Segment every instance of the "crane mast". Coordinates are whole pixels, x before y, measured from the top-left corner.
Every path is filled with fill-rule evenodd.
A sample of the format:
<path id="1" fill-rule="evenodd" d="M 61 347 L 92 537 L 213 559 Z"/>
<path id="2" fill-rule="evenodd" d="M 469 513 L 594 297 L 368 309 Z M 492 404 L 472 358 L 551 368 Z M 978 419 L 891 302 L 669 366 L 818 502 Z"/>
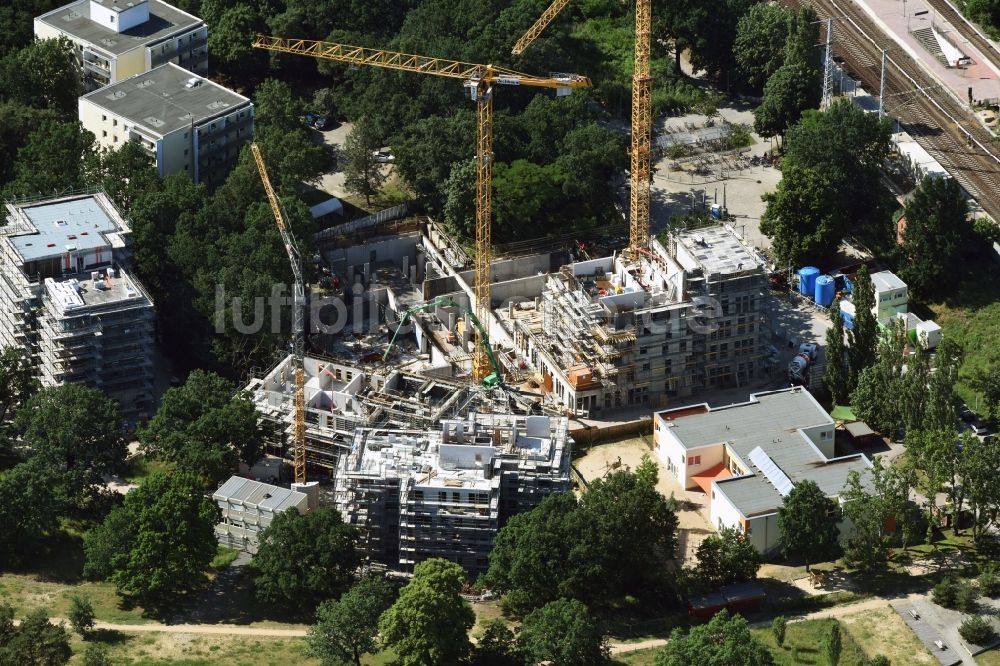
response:
<path id="1" fill-rule="evenodd" d="M 651 0 L 636 0 L 636 8 L 634 70 L 632 88 L 631 152 L 630 231 L 630 249 L 633 253 L 649 245 L 650 213 L 651 125 L 651 87 L 650 58 L 651 36 Z"/>
<path id="2" fill-rule="evenodd" d="M 464 62 L 321 41 L 256 35 L 252 47 L 273 51 L 314 57 L 359 66 L 363 65 L 461 79 L 476 102 L 477 114 L 476 159 L 476 195 L 475 282 L 474 287 L 475 309 L 480 320 L 488 323 L 491 306 L 491 232 L 492 210 L 492 89 L 494 84 L 546 88 L 566 91 L 591 86 L 589 78 L 570 74 L 554 74 L 548 77 L 533 76 L 495 66 Z M 480 337 L 473 354 L 473 381 L 482 382 L 491 371 L 490 360 L 484 350 L 482 334 L 476 329 Z"/>
<path id="3" fill-rule="evenodd" d="M 293 327 L 292 331 L 295 389 L 294 400 L 293 451 L 294 478 L 296 483 L 306 483 L 305 444 L 304 363 L 306 300 L 301 257 L 291 231 L 287 225 L 281 204 L 272 187 L 260 150 L 253 142 L 250 147 L 266 194 L 290 262 L 294 278 L 293 297 Z"/>

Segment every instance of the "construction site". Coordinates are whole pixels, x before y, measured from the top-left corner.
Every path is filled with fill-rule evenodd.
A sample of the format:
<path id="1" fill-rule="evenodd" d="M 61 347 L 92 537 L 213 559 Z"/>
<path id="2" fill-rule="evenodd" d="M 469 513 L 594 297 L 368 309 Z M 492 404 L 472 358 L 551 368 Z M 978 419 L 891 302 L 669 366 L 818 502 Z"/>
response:
<path id="1" fill-rule="evenodd" d="M 497 530 L 512 516 L 536 506 L 547 494 L 569 490 L 571 446 L 565 417 L 470 413 L 466 418 L 442 420 L 436 429 L 416 430 L 356 429 L 348 453 L 340 458 L 335 481 L 336 505 L 347 522 L 360 528 L 368 536 L 364 550 L 369 560 L 405 571 L 431 557 L 447 557 L 473 572 L 485 570 Z"/>

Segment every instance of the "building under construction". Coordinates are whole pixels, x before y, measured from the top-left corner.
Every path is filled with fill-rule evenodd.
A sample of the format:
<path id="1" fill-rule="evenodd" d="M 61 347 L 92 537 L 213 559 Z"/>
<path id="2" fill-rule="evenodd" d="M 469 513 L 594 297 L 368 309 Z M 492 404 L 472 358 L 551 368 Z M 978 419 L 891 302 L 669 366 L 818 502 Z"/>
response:
<path id="1" fill-rule="evenodd" d="M 528 375 L 533 374 L 549 399 L 578 414 L 598 414 L 626 406 L 663 406 L 673 397 L 685 397 L 702 390 L 749 385 L 763 373 L 760 333 L 761 308 L 766 285 L 763 259 L 727 226 L 718 225 L 673 233 L 663 244 L 654 239 L 648 249 L 630 256 L 622 254 L 571 263 L 547 276 L 542 294 L 533 301 L 511 302 L 496 312 L 513 332 L 514 344 Z"/>
<path id="2" fill-rule="evenodd" d="M 465 386 L 445 379 L 421 376 L 393 368 L 357 365 L 307 356 L 305 360 L 305 409 L 307 464 L 312 468 L 334 469 L 339 451 L 349 448 L 355 429 L 375 426 L 410 429 L 432 428 L 442 419 L 457 416 L 465 411 L 474 397 Z M 282 456 L 291 444 L 294 421 L 294 358 L 289 355 L 268 371 L 252 379 L 245 387 L 263 418 L 269 452 Z"/>
<path id="3" fill-rule="evenodd" d="M 0 227 L 0 347 L 15 346 L 23 348 L 35 366 L 43 386 L 81 382 L 101 390 L 119 402 L 126 417 L 143 419 L 149 415 L 153 401 L 152 360 L 155 313 L 152 301 L 139 282 L 127 272 L 132 231 L 126 220 L 103 191 L 32 201 L 6 203 L 7 224 Z"/>
<path id="4" fill-rule="evenodd" d="M 367 558 L 395 569 L 408 570 L 428 558 L 439 557 L 453 561 L 473 572 L 485 570 L 497 530 L 512 516 L 531 509 L 550 493 L 569 490 L 572 439 L 568 438 L 566 417 L 522 416 L 507 414 L 471 414 L 463 419 L 446 419 L 434 430 L 392 430 L 365 428 L 355 430 L 348 453 L 340 458 L 335 480 L 335 503 L 346 521 L 362 530 Z"/>

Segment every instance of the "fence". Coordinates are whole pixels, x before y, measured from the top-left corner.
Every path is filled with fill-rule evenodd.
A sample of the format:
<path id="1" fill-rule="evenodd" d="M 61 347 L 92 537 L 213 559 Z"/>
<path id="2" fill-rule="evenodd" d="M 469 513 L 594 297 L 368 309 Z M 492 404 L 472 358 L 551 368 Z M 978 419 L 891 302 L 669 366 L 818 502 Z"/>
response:
<path id="1" fill-rule="evenodd" d="M 413 206 L 412 202 L 404 202 L 404 203 L 391 207 L 370 215 L 328 228 L 315 234 L 314 239 L 318 242 L 353 233 L 360 230 L 375 226 L 404 217 L 408 214 Z"/>

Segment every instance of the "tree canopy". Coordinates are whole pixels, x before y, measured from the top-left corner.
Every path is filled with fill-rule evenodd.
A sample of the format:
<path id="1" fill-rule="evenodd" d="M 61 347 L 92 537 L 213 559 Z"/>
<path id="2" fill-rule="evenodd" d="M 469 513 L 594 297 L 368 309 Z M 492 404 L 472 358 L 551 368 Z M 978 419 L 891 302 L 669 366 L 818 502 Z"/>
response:
<path id="1" fill-rule="evenodd" d="M 686 633 L 681 628 L 675 628 L 668 643 L 654 657 L 654 666 L 688 666 L 695 663 L 704 666 L 729 666 L 733 664 L 744 666 L 772 666 L 774 662 L 768 650 L 750 631 L 745 619 L 739 615 L 730 616 L 728 610 L 722 610 L 714 615 L 708 623 L 694 626 Z"/>
<path id="2" fill-rule="evenodd" d="M 531 663 L 550 663 L 554 665 L 595 666 L 606 664 L 609 653 L 608 645 L 600 625 L 592 619 L 586 607 L 581 602 L 571 599 L 559 599 L 533 611 L 524 618 L 518 639 L 522 652 Z"/>
<path id="3" fill-rule="evenodd" d="M 506 595 L 509 606 L 526 611 L 562 597 L 573 598 L 600 605 L 607 604 L 627 593 L 640 594 L 649 592 L 661 583 L 665 563 L 675 556 L 677 519 L 667 500 L 650 485 L 628 472 L 619 472 L 593 484 L 578 502 L 571 494 L 550 495 L 531 511 L 515 516 L 498 533 L 488 570 L 482 577 L 483 584 Z"/>
<path id="4" fill-rule="evenodd" d="M 164 395 L 156 414 L 138 434 L 142 449 L 146 455 L 176 462 L 180 467 L 193 470 L 211 483 L 218 483 L 236 471 L 239 461 L 252 466 L 262 454 L 263 438 L 258 423 L 258 412 L 249 397 L 237 391 L 231 383 L 217 375 L 199 370 L 194 370 L 183 385 L 169 389 Z"/>
<path id="5" fill-rule="evenodd" d="M 762 90 L 768 80 L 781 66 L 785 59 L 785 42 L 789 33 L 790 12 L 784 7 L 767 3 L 758 3 L 751 6 L 748 12 L 739 19 L 733 47 L 735 61 L 746 83 L 751 89 Z"/>
<path id="6" fill-rule="evenodd" d="M 169 474 L 154 473 L 126 495 L 122 504 L 111 511 L 102 523 L 86 534 L 84 541 L 85 574 L 97 578 L 105 578 L 113 582 L 120 594 L 152 603 L 161 603 L 203 581 L 205 571 L 215 555 L 218 547 L 213 527 L 218 520 L 218 507 L 202 493 L 200 480 L 190 472 L 176 471 Z"/>
<path id="7" fill-rule="evenodd" d="M 40 387 L 40 383 L 32 366 L 27 356 L 21 348 L 13 347 L 7 347 L 0 350 L 0 422 L 11 411 L 34 395 Z"/>
<path id="8" fill-rule="evenodd" d="M 795 484 L 791 491 L 783 499 L 783 503 L 778 512 L 779 544 L 786 556 L 803 558 L 806 562 L 807 571 L 811 563 L 834 556 L 838 548 L 839 530 L 837 526 L 840 516 L 838 506 L 829 499 L 815 483 L 808 479 Z"/>
<path id="9" fill-rule="evenodd" d="M 697 564 L 696 573 L 701 576 L 712 586 L 717 586 L 754 580 L 762 563 L 761 557 L 754 546 L 747 540 L 743 533 L 735 528 L 728 527 L 708 536 L 699 544 L 696 552 Z"/>
<path id="10" fill-rule="evenodd" d="M 475 617 L 470 605 L 460 596 L 466 573 L 459 565 L 440 559 L 430 559 L 415 565 L 411 581 L 403 587 L 396 602 L 382 615 L 379 624 L 379 632 L 384 645 L 393 649 L 401 666 L 423 666 L 427 664 L 458 664 L 472 650 L 467 631 L 474 625 Z"/>
<path id="11" fill-rule="evenodd" d="M 14 612 L 12 607 L 5 603 L 0 605 L 0 663 L 22 666 L 57 666 L 68 663 L 72 655 L 70 644 L 70 637 L 63 624 L 52 624 L 45 608 L 40 608 L 28 611 L 16 627 L 13 622 Z"/>
<path id="12" fill-rule="evenodd" d="M 383 578 L 368 576 L 361 578 L 337 600 L 329 599 L 320 605 L 316 613 L 316 624 L 310 629 L 308 640 L 310 653 L 320 658 L 324 664 L 348 663 L 360 666 L 362 654 L 375 652 L 377 648 L 378 623 L 381 616 L 392 604 L 395 596 L 393 587 Z"/>
<path id="13" fill-rule="evenodd" d="M 276 515 L 268 527 L 261 532 L 258 552 L 254 558 L 253 566 L 256 572 L 255 587 L 257 596 L 264 601 L 295 605 L 316 605 L 324 600 L 339 596 L 349 588 L 360 560 L 356 551 L 359 535 L 355 527 L 345 524 L 338 510 L 330 508 L 319 508 L 303 515 L 295 511 L 287 511 Z"/>

